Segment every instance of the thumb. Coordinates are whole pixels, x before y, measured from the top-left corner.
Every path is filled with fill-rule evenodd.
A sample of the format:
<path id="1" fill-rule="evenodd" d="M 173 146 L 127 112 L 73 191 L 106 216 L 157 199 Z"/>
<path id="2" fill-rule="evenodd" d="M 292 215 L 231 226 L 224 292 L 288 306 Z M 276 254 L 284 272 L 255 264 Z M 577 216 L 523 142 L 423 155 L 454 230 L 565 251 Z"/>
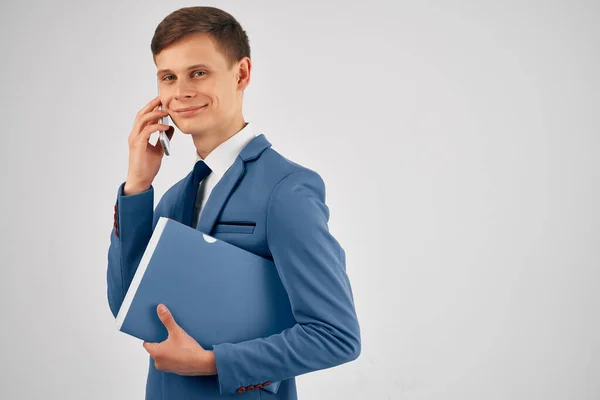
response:
<path id="1" fill-rule="evenodd" d="M 157 309 L 159 318 L 164 325 L 167 329 L 169 333 L 175 332 L 179 327 L 175 321 L 171 313 L 164 304 L 159 304 Z"/>

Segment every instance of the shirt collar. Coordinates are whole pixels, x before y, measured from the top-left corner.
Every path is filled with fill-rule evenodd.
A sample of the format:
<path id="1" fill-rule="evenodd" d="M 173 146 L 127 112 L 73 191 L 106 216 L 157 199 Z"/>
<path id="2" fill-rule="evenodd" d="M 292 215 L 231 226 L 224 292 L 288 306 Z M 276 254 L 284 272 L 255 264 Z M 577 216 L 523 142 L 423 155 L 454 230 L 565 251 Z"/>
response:
<path id="1" fill-rule="evenodd" d="M 203 160 L 210 169 L 211 169 L 211 174 L 222 176 L 227 171 L 241 151 L 257 134 L 254 128 L 254 125 L 248 122 L 242 129 L 218 146 L 208 154 L 204 160 Z M 197 153 L 196 162 L 202 159 Z"/>

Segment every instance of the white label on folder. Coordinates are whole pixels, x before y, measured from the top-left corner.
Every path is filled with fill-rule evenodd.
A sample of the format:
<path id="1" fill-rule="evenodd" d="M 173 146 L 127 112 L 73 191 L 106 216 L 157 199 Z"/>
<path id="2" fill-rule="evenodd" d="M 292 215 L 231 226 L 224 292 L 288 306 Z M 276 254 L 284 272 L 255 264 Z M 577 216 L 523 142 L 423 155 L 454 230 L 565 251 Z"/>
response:
<path id="1" fill-rule="evenodd" d="M 213 243 L 217 241 L 217 239 L 206 234 L 203 234 L 203 237 L 205 241 L 209 243 Z"/>

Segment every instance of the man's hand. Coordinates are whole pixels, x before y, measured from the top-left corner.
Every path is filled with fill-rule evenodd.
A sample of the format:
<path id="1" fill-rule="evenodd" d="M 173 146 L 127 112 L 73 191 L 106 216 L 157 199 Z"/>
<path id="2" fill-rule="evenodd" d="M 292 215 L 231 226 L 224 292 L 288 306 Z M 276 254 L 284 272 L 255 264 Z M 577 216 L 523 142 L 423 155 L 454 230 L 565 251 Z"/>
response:
<path id="1" fill-rule="evenodd" d="M 161 103 L 160 96 L 157 96 L 140 110 L 136 115 L 133 126 L 128 138 L 129 152 L 129 164 L 124 191 L 125 195 L 135 194 L 146 190 L 150 188 L 153 181 L 159 171 L 162 160 L 165 153 L 163 147 L 157 142 L 155 146 L 149 143 L 149 139 L 152 134 L 159 131 L 165 131 L 169 141 L 173 137 L 174 127 L 168 125 L 160 124 L 160 118 L 169 115 L 168 111 L 157 109 Z"/>
<path id="2" fill-rule="evenodd" d="M 198 375 L 213 375 L 217 373 L 215 360 L 213 352 L 202 348 L 197 341 L 187 334 L 175 321 L 171 313 L 163 304 L 159 304 L 157 311 L 159 318 L 166 328 L 168 332 L 168 337 L 165 341 L 158 343 L 151 343 L 144 341 L 143 346 L 154 359 L 156 368 L 163 371 L 189 376 Z"/>

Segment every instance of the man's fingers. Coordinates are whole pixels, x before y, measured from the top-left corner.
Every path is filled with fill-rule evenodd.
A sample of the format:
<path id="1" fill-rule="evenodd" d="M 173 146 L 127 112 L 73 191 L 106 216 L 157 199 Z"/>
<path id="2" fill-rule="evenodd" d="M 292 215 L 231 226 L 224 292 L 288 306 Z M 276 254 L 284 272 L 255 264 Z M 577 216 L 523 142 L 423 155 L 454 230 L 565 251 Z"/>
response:
<path id="1" fill-rule="evenodd" d="M 160 103 L 160 98 L 161 97 L 157 96 L 156 97 L 144 106 L 137 114 L 138 116 L 144 114 L 145 114 L 155 109 L 161 102 Z"/>
<path id="2" fill-rule="evenodd" d="M 149 353 L 153 351 L 157 343 L 153 343 L 145 341 L 143 342 L 143 346 Z"/>

